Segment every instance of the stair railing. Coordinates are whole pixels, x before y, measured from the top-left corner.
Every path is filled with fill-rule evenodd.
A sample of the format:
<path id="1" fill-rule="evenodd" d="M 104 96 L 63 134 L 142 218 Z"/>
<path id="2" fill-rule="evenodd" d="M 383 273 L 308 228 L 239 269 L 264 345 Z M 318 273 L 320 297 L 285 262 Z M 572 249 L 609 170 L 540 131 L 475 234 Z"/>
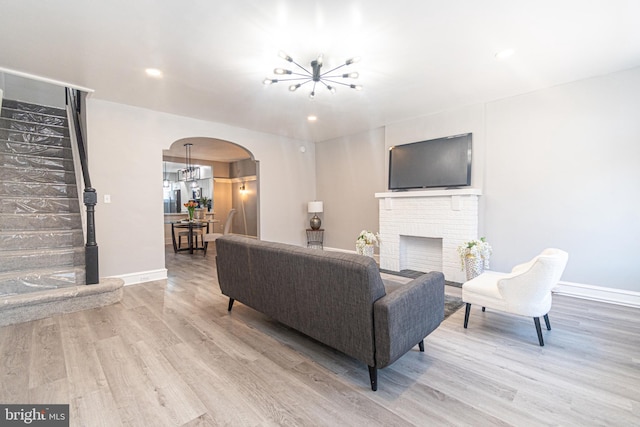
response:
<path id="1" fill-rule="evenodd" d="M 88 167 L 88 163 L 86 151 L 86 147 L 82 125 L 83 113 L 83 106 L 84 94 L 79 90 L 66 87 L 66 104 L 70 107 L 71 113 L 72 127 L 77 145 L 84 183 L 83 198 L 83 202 L 86 208 L 86 240 L 85 251 L 86 285 L 99 284 L 98 255 L 98 247 L 95 235 L 95 206 L 97 203 L 97 195 L 96 190 L 92 187 Z"/>

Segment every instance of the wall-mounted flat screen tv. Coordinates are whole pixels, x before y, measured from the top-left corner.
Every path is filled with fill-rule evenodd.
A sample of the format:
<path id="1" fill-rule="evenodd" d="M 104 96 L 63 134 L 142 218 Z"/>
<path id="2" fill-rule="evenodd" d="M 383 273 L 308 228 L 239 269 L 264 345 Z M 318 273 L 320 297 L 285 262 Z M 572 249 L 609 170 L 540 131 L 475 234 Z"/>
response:
<path id="1" fill-rule="evenodd" d="M 458 135 L 394 146 L 390 148 L 389 157 L 389 190 L 400 190 L 441 187 L 458 187 L 471 185 L 472 133 Z"/>

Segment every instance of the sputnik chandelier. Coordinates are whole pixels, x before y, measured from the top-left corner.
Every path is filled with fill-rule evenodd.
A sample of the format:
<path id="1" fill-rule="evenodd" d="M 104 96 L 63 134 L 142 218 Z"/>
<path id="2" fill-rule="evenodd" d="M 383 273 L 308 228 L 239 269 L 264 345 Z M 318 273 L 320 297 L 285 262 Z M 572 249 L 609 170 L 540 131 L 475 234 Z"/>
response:
<path id="1" fill-rule="evenodd" d="M 314 60 L 310 61 L 311 68 L 310 70 L 297 63 L 292 57 L 281 51 L 278 55 L 285 60 L 296 65 L 302 72 L 295 72 L 291 70 L 280 68 L 274 69 L 274 74 L 279 75 L 291 75 L 300 77 L 284 78 L 265 78 L 263 84 L 268 85 L 284 81 L 298 81 L 298 83 L 289 85 L 289 91 L 294 92 L 302 86 L 313 81 L 313 84 L 309 96 L 311 99 L 315 98 L 316 92 L 316 87 L 319 83 L 323 85 L 332 93 L 336 92 L 335 85 L 342 85 L 358 91 L 363 89 L 361 85 L 346 83 L 334 80 L 342 78 L 349 79 L 356 79 L 360 76 L 357 72 L 339 73 L 332 74 L 343 67 L 348 66 L 359 61 L 359 58 L 352 58 L 347 60 L 342 64 L 326 72 L 320 72 L 323 65 L 323 55 L 321 54 Z"/>

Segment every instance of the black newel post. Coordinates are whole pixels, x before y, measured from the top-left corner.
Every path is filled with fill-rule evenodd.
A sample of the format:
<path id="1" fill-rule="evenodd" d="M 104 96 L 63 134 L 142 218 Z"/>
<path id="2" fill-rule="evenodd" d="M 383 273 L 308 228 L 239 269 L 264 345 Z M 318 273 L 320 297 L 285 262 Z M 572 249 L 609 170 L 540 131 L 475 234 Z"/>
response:
<path id="1" fill-rule="evenodd" d="M 98 255 L 98 246 L 96 242 L 95 229 L 95 206 L 97 203 L 97 194 L 95 189 L 91 188 L 85 188 L 83 196 L 87 217 L 87 237 L 85 249 L 86 277 L 86 285 L 99 284 Z"/>

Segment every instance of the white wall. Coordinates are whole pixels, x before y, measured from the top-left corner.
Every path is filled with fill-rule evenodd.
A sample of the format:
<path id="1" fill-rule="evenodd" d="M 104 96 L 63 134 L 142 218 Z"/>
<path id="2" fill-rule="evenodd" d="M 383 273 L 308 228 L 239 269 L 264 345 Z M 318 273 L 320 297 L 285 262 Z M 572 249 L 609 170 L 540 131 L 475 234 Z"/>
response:
<path id="1" fill-rule="evenodd" d="M 494 249 L 492 268 L 504 271 L 514 264 L 533 256 L 546 247 L 556 247 L 569 251 L 570 257 L 563 279 L 567 281 L 620 289 L 640 291 L 640 262 L 637 257 L 640 238 L 640 114 L 640 68 L 577 82 L 487 104 L 487 153 L 485 199 L 485 232 Z"/>
<path id="2" fill-rule="evenodd" d="M 305 243 L 306 202 L 315 198 L 315 150 L 313 144 L 232 127 L 226 125 L 187 118 L 90 98 L 87 103 L 88 113 L 88 145 L 91 176 L 93 185 L 98 191 L 98 205 L 96 209 L 97 240 L 100 253 L 100 276 L 127 276 L 131 282 L 143 281 L 164 269 L 164 251 L 162 201 L 162 150 L 168 148 L 175 140 L 188 137 L 207 137 L 218 138 L 239 144 L 251 151 L 260 163 L 260 231 L 262 239 L 278 241 L 301 245 Z M 111 197 L 111 204 L 105 204 L 102 197 L 108 193 Z M 306 148 L 304 154 L 300 149 L 301 145 Z"/>

